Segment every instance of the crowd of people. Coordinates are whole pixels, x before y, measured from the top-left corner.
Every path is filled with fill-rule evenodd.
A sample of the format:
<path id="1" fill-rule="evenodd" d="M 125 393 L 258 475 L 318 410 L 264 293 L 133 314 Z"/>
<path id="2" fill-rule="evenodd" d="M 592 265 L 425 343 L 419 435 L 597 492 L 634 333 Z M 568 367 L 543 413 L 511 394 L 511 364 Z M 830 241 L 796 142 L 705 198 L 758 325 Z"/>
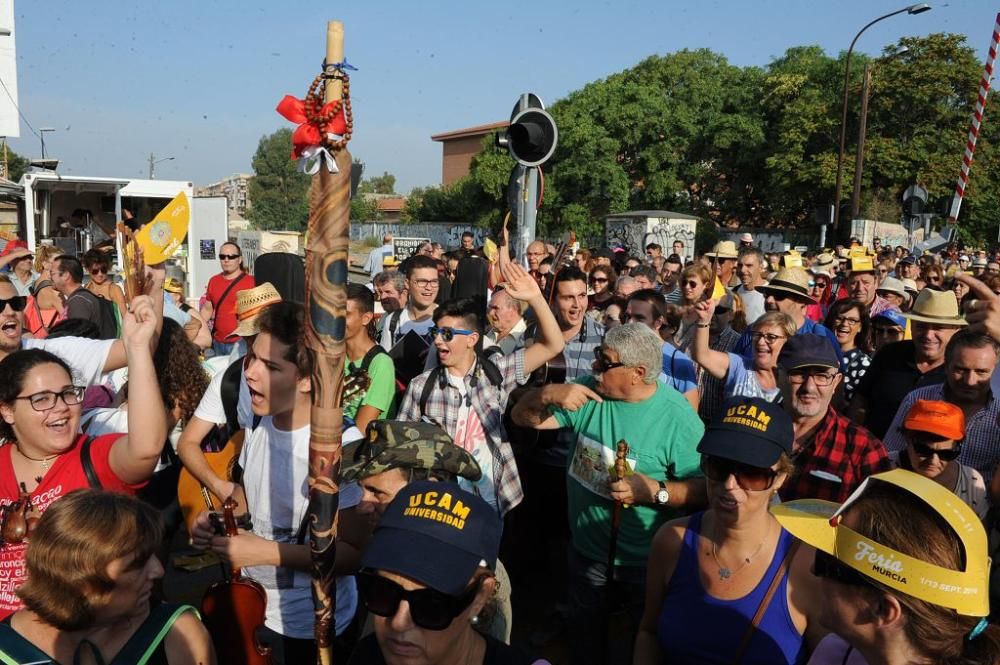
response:
<path id="1" fill-rule="evenodd" d="M 427 242 L 398 262 L 390 235 L 362 263 L 369 283 L 348 284 L 344 325 L 343 442 L 336 562 L 335 652 L 342 662 L 441 665 L 569 663 L 1000 663 L 1000 629 L 990 625 L 991 557 L 1000 545 L 1000 402 L 1000 256 L 953 245 L 933 254 L 857 242 L 811 251 L 764 252 L 748 233 L 700 252 L 676 240 L 668 254 L 662 246 L 558 248 L 539 239 L 513 257 L 504 236 L 479 245 L 470 231 L 455 249 Z M 161 266 L 146 266 L 146 291 L 127 301 L 107 252 L 94 249 L 78 257 L 12 240 L 0 262 L 0 663 L 250 663 L 241 645 L 218 637 L 214 612 L 162 601 L 167 557 L 198 550 L 259 590 L 265 609 L 246 643 L 266 649 L 273 665 L 316 662 L 307 524 L 312 355 L 304 346 L 304 296 L 283 271 L 247 270 L 238 244 L 220 245 L 220 268 L 197 303 L 187 301 L 184 274 Z"/>

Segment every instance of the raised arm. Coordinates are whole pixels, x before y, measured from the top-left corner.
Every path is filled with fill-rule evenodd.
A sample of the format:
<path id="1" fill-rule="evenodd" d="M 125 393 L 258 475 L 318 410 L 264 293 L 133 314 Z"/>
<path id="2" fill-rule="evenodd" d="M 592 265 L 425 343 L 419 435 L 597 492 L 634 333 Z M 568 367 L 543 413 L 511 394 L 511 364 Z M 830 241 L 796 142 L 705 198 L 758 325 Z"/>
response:
<path id="1" fill-rule="evenodd" d="M 146 275 L 149 295 L 137 297 L 134 302 L 144 298 L 149 300 L 150 313 L 153 319 L 153 334 L 149 337 L 148 345 L 151 356 L 155 351 L 162 328 L 163 320 L 163 284 L 165 276 L 164 263 L 156 266 L 146 266 Z M 128 356 L 125 339 L 115 341 L 110 349 L 103 368 L 104 372 L 110 372 L 128 365 Z M 123 319 L 123 324 L 127 318 L 127 314 Z"/>
<path id="2" fill-rule="evenodd" d="M 505 289 L 512 298 L 529 303 L 536 315 L 539 334 L 534 344 L 525 348 L 524 372 L 528 374 L 555 357 L 564 349 L 565 343 L 560 328 L 537 283 L 522 266 L 501 258 L 501 272 L 505 281 Z"/>
<path id="3" fill-rule="evenodd" d="M 109 462 L 112 469 L 119 478 L 127 483 L 137 483 L 150 478 L 162 451 L 167 435 L 166 408 L 160 392 L 150 346 L 150 340 L 155 334 L 157 322 L 155 310 L 151 297 L 139 296 L 131 304 L 131 310 L 124 319 L 124 338 L 121 342 L 124 346 L 128 361 L 129 387 L 128 434 L 116 441 L 111 451 Z"/>
<path id="4" fill-rule="evenodd" d="M 709 345 L 710 331 L 710 323 L 718 301 L 713 299 L 697 303 L 694 308 L 697 316 L 696 327 L 693 344 L 690 349 L 690 354 L 693 361 L 704 368 L 710 375 L 722 381 L 728 374 L 730 361 L 727 353 L 712 350 Z"/>

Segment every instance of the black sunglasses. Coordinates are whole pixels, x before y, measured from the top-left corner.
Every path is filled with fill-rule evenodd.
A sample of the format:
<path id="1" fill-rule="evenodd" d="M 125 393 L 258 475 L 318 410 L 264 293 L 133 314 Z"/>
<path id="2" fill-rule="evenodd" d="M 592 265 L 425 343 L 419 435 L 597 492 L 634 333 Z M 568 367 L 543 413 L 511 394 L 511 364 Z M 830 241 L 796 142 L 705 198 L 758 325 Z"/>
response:
<path id="1" fill-rule="evenodd" d="M 217 257 L 221 260 L 234 260 L 239 258 L 242 256 L 239 254 L 224 254 L 220 253 Z"/>
<path id="2" fill-rule="evenodd" d="M 89 270 L 89 273 L 93 275 L 100 274 L 106 274 L 110 271 L 104 267 L 94 267 Z"/>
<path id="3" fill-rule="evenodd" d="M 958 458 L 962 452 L 962 448 L 960 444 L 956 445 L 952 448 L 948 449 L 936 449 L 924 442 L 911 439 L 909 442 L 917 456 L 923 459 L 927 459 L 936 454 L 940 460 L 950 462 Z"/>
<path id="4" fill-rule="evenodd" d="M 858 571 L 844 564 L 831 555 L 820 550 L 816 550 L 812 572 L 814 576 L 828 579 L 843 584 L 853 586 L 868 586 L 870 583 L 867 577 Z"/>
<path id="5" fill-rule="evenodd" d="M 734 476 L 738 486 L 747 491 L 762 491 L 770 489 L 773 485 L 778 473 L 772 469 L 752 466 L 730 460 L 709 455 L 703 455 L 701 462 L 701 470 L 709 480 L 722 483 L 726 482 L 730 475 Z"/>
<path id="6" fill-rule="evenodd" d="M 595 360 L 592 365 L 592 368 L 599 373 L 603 373 L 612 369 L 625 366 L 625 364 L 621 362 L 613 362 L 609 360 L 604 356 L 602 347 L 595 347 L 594 352 L 595 356 Z"/>
<path id="7" fill-rule="evenodd" d="M 476 597 L 480 587 L 477 581 L 459 596 L 453 596 L 428 588 L 407 591 L 398 584 L 389 579 L 368 571 L 362 571 L 356 576 L 367 610 L 375 615 L 392 618 L 396 615 L 401 601 L 406 600 L 409 607 L 409 613 L 414 623 L 421 628 L 437 631 L 446 629 L 452 621 L 468 608 Z"/>
<path id="8" fill-rule="evenodd" d="M 9 305 L 13 311 L 20 312 L 25 310 L 27 302 L 27 297 L 23 296 L 16 296 L 9 299 L 0 299 L 0 313 Z"/>

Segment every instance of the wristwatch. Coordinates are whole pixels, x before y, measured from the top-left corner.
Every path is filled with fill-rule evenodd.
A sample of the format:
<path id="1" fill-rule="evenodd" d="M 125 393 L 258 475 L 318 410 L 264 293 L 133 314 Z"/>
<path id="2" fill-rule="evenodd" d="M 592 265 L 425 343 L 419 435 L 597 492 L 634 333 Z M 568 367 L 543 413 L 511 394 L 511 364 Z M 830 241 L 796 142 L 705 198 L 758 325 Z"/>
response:
<path id="1" fill-rule="evenodd" d="M 668 503 L 670 495 L 667 489 L 665 481 L 660 480 L 659 483 L 659 489 L 656 493 L 654 498 L 657 505 L 666 506 Z"/>

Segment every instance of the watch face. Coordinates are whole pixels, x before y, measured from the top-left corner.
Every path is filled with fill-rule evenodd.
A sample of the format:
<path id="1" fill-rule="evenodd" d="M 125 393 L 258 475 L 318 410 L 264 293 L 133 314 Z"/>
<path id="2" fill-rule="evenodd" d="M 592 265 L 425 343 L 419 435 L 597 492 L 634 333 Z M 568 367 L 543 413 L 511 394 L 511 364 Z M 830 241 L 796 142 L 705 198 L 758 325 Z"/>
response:
<path id="1" fill-rule="evenodd" d="M 661 504 L 666 504 L 669 499 L 669 495 L 666 489 L 662 489 L 657 492 L 656 497 L 656 501 Z"/>

